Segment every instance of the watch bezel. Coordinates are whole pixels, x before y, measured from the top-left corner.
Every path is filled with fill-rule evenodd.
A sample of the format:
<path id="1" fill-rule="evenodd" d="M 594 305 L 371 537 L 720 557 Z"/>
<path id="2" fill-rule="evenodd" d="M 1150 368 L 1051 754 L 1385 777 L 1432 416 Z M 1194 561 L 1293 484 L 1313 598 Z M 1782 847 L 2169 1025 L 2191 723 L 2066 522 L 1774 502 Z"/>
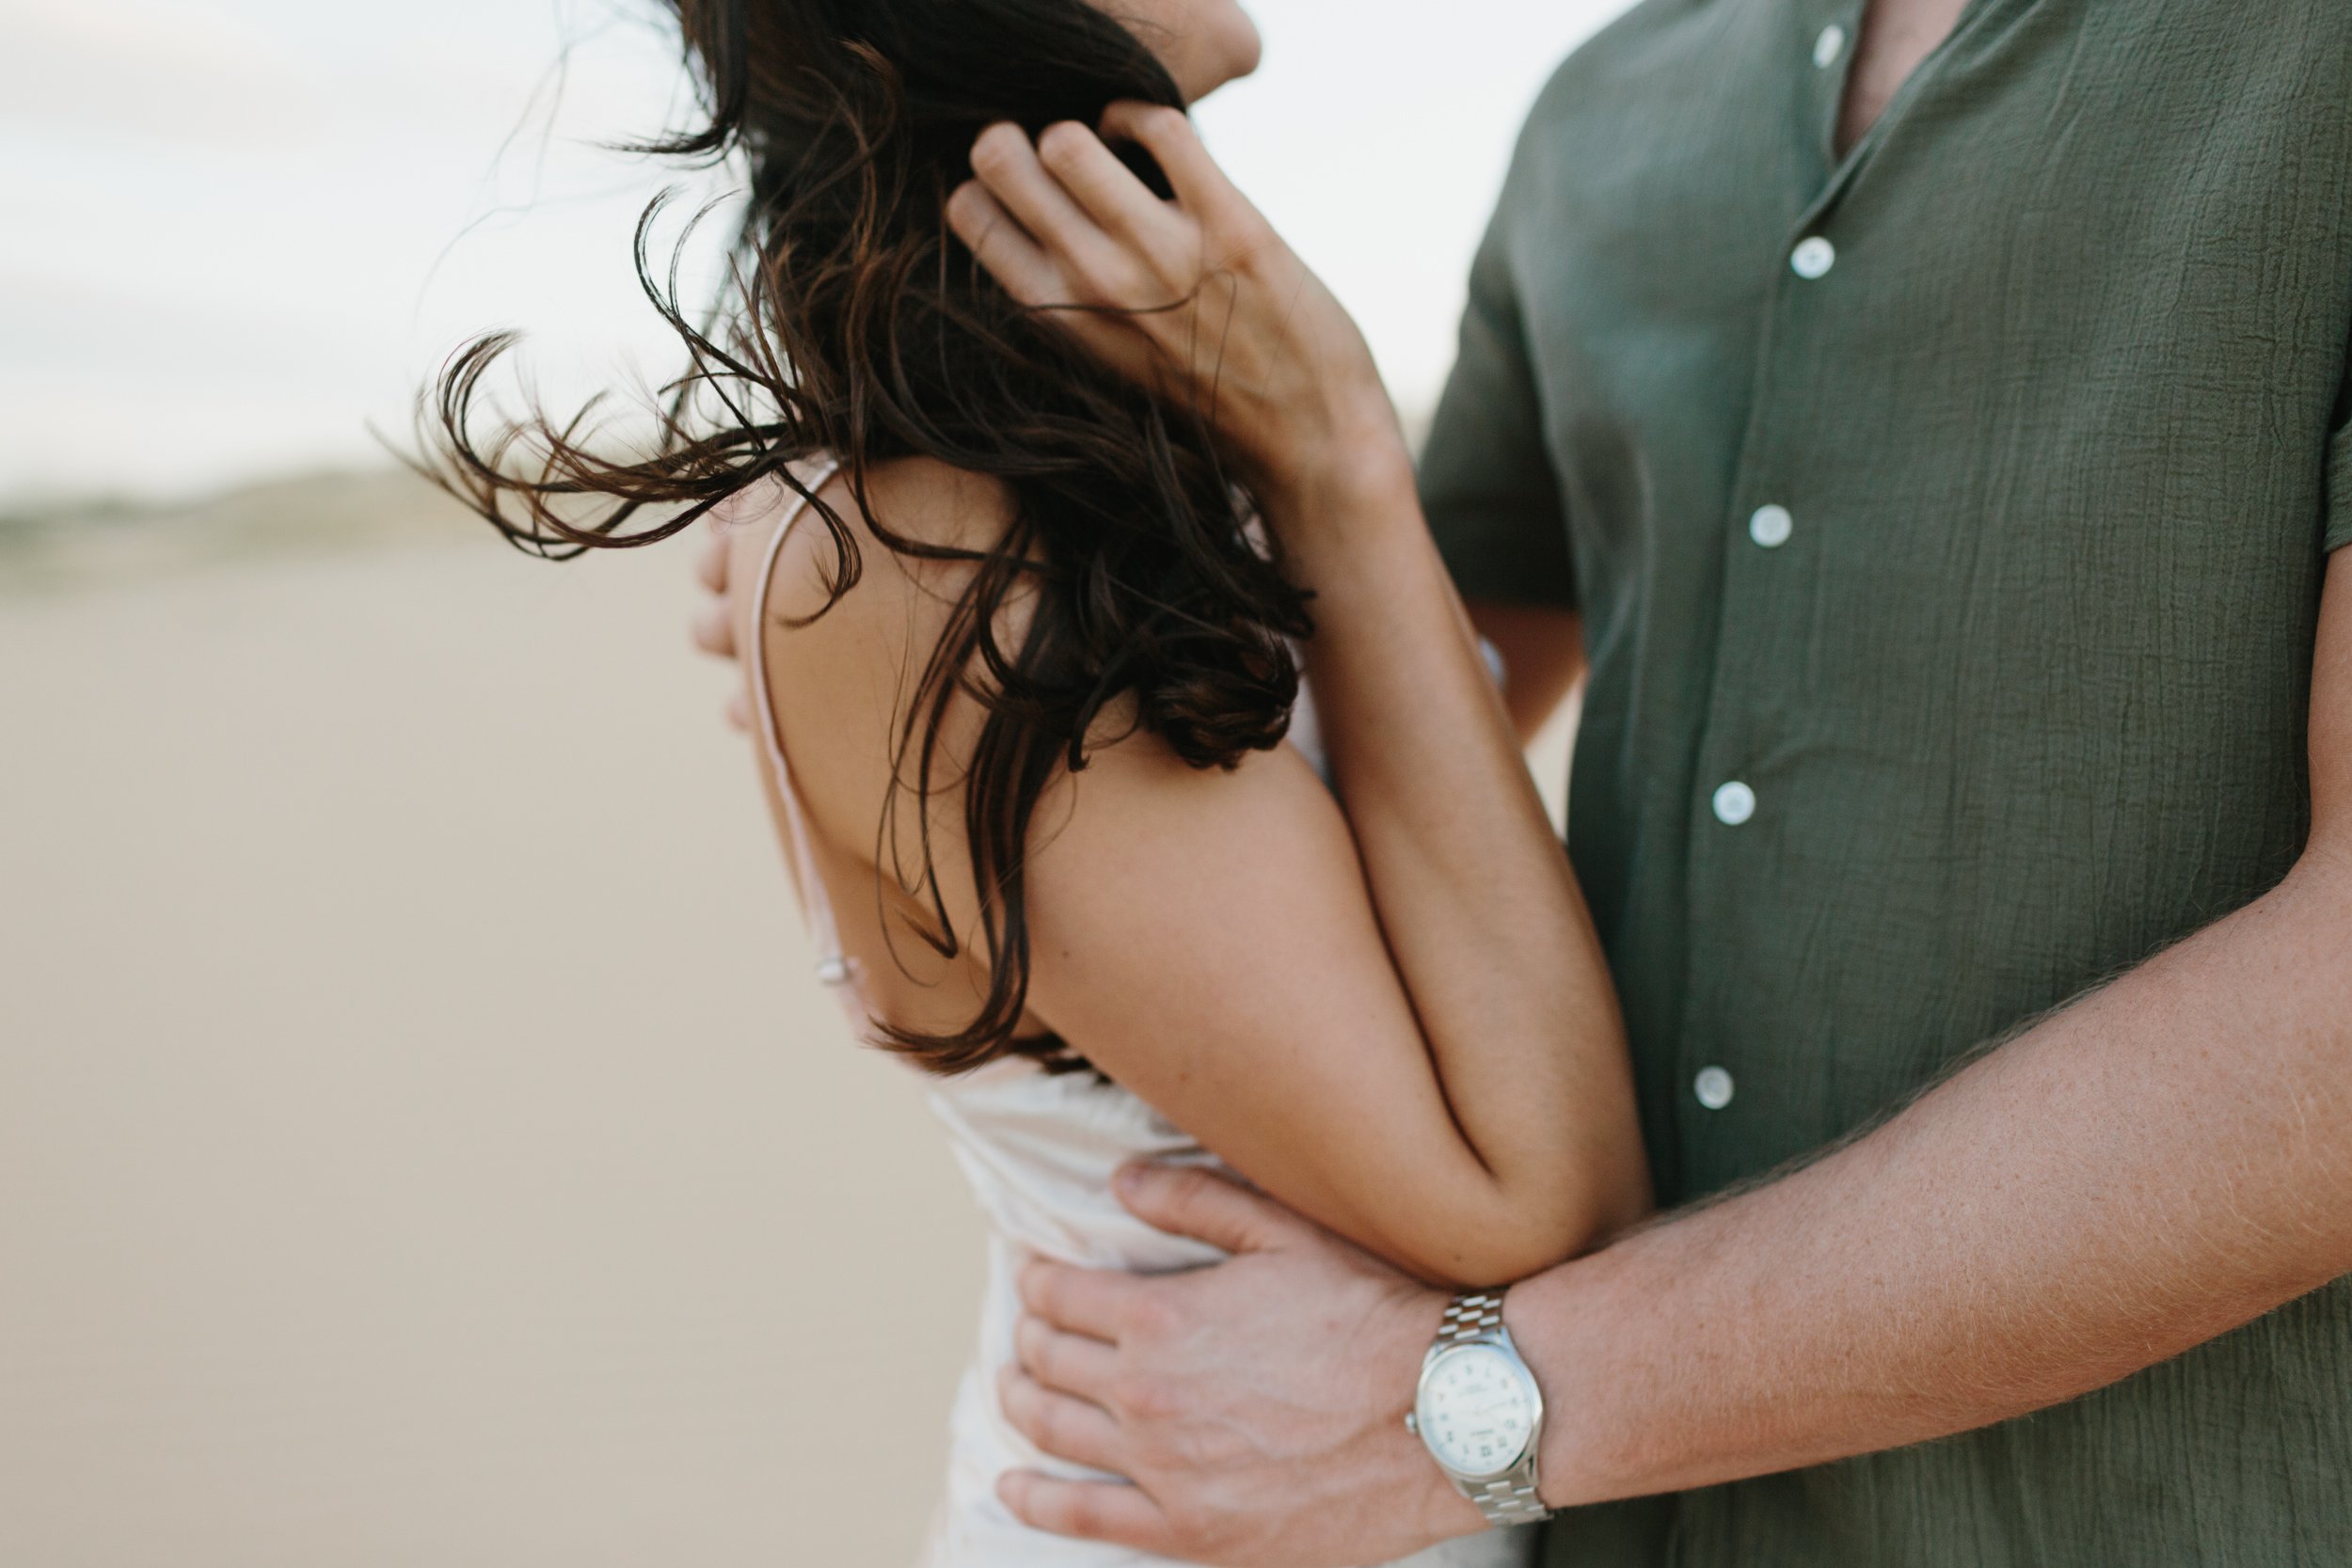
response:
<path id="1" fill-rule="evenodd" d="M 1505 1329 L 1473 1339 L 1434 1347 L 1424 1359 L 1417 1385 L 1413 1408 L 1416 1431 L 1430 1456 L 1445 1473 L 1459 1480 L 1481 1481 L 1505 1476 L 1526 1464 L 1531 1454 L 1539 1449 L 1546 1414 L 1542 1389 Z M 1520 1449 L 1492 1469 L 1466 1470 L 1451 1465 L 1440 1454 L 1429 1430 L 1430 1386 L 1437 1371 L 1449 1358 L 1471 1352 L 1500 1353 L 1528 1402 L 1530 1413 L 1528 1434 Z"/>

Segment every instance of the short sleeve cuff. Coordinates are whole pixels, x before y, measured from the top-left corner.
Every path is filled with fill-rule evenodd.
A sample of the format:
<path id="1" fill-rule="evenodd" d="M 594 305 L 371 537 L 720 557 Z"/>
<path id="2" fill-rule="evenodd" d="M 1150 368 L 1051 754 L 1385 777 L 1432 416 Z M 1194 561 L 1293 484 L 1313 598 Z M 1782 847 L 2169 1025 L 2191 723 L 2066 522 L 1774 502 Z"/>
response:
<path id="1" fill-rule="evenodd" d="M 2323 550 L 2329 552 L 2352 544 L 2352 425 L 2348 425 L 2334 435 L 2328 449 L 2327 514 Z"/>
<path id="2" fill-rule="evenodd" d="M 1548 501 L 1498 496 L 1464 497 L 1435 493 L 1423 483 L 1423 506 L 1440 555 L 1465 601 L 1575 610 L 1578 600 L 1564 521 Z"/>

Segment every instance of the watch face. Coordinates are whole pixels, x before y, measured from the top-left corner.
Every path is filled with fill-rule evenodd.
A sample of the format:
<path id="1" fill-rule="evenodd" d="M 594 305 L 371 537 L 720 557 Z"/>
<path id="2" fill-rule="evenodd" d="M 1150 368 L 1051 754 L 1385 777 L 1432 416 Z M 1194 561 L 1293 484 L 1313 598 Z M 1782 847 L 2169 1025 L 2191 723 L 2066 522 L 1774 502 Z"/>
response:
<path id="1" fill-rule="evenodd" d="M 1499 1474 L 1519 1460 L 1533 1433 L 1535 1412 L 1534 1392 L 1511 1357 L 1492 1346 L 1473 1345 L 1446 1352 L 1432 1367 L 1422 1387 L 1418 1414 L 1419 1429 L 1435 1455 L 1450 1469 L 1471 1476 Z"/>

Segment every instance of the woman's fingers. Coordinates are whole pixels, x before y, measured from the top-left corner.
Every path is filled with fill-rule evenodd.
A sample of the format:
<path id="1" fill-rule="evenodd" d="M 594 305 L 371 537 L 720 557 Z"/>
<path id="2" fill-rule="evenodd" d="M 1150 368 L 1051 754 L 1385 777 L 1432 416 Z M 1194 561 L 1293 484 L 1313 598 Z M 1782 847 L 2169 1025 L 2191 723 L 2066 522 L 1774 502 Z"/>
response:
<path id="1" fill-rule="evenodd" d="M 1151 153 L 1168 178 L 1180 204 L 1205 225 L 1228 221 L 1238 210 L 1255 214 L 1208 152 L 1189 118 L 1174 108 L 1122 100 L 1110 105 L 1102 117 L 1101 129 L 1105 139 L 1134 141 Z"/>
<path id="2" fill-rule="evenodd" d="M 1046 167 L 1025 132 L 1008 122 L 986 129 L 974 145 L 970 163 L 979 182 L 1045 252 L 1062 263 L 1064 272 L 1100 283 L 1118 277 L 1117 245 Z"/>
<path id="3" fill-rule="evenodd" d="M 977 179 L 952 192 L 946 208 L 950 227 L 980 263 L 1015 300 L 1031 308 L 1049 311 L 1074 302 L 1079 292 L 1067 280 L 1058 263 L 1031 238 Z M 1135 346 L 1121 331 L 1119 319 L 1097 312 L 1062 310 L 1048 318 L 1104 361 L 1136 373 Z"/>
<path id="4" fill-rule="evenodd" d="M 1186 245 L 1189 225 L 1138 178 L 1091 129 L 1067 120 L 1048 127 L 1038 139 L 1038 154 L 1044 167 L 1100 227 L 1148 258 L 1164 279 L 1186 259 L 1180 253 L 1189 248 L 1197 271 L 1197 245 Z M 1121 302 L 1136 305 L 1158 302 Z"/>
<path id="5" fill-rule="evenodd" d="M 1070 290 L 1057 264 L 984 184 L 976 179 L 960 185 L 950 196 L 945 212 L 951 229 L 992 276 L 1021 303 L 1036 306 L 1068 300 Z"/>

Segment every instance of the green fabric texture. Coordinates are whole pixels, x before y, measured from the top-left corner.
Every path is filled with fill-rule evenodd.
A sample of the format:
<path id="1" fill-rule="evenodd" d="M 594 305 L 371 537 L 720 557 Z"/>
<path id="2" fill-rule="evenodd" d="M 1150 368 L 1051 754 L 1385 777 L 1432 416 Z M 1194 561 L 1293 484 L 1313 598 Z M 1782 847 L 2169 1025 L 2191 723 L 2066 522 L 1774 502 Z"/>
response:
<path id="1" fill-rule="evenodd" d="M 1469 597 L 1576 608 L 1592 664 L 1572 778 L 1569 844 L 1622 990 L 1660 1192 L 1685 1202 L 1817 1148 L 1904 1101 L 1966 1053 L 2258 896 L 2287 871 L 2307 835 L 2306 698 L 2326 551 L 2352 540 L 2346 356 L 2352 339 L 2352 8 L 2340 0 L 1979 0 L 1851 158 L 1832 151 L 1838 105 L 1860 8 L 1850 0 L 1649 0 L 1568 61 L 1533 112 L 1474 272 L 1459 364 L 1435 420 L 1422 474 L 1430 519 Z M 2352 1282 L 2345 1281 L 2083 1402 L 1937 1445 L 1566 1517 L 1549 1534 L 1560 1568 L 2352 1564 Z M 1710 1109 L 1696 1086 L 1705 1068 L 1729 1073 L 1729 1101 Z M 1754 809 L 1726 822 L 1717 792 L 1736 781 Z"/>

